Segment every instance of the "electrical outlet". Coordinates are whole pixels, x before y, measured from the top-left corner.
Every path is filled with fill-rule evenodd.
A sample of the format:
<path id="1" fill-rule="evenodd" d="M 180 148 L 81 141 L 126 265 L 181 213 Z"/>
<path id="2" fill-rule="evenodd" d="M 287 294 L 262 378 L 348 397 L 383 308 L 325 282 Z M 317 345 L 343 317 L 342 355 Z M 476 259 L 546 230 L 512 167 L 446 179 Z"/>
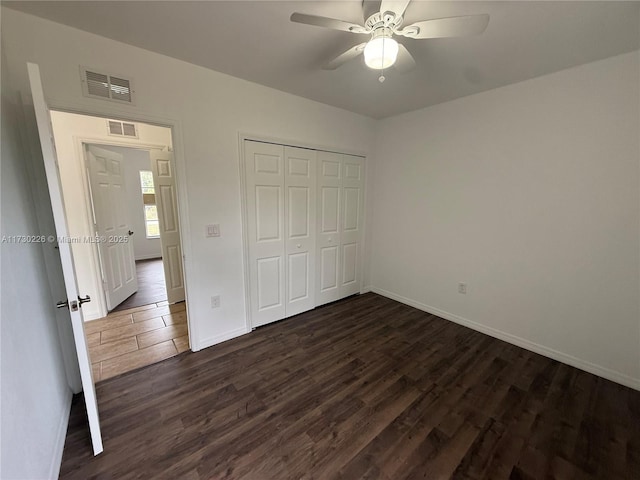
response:
<path id="1" fill-rule="evenodd" d="M 458 285 L 458 293 L 462 294 L 466 294 L 467 292 L 467 284 L 463 282 L 460 282 Z"/>
<path id="2" fill-rule="evenodd" d="M 212 309 L 219 308 L 220 306 L 220 296 L 218 295 L 211 297 L 211 307 Z"/>

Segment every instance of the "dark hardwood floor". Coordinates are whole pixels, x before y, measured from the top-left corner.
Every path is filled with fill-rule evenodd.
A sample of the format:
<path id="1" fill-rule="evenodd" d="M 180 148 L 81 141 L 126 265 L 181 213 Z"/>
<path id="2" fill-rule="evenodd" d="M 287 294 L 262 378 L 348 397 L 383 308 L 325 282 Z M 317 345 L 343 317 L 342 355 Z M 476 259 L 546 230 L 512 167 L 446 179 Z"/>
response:
<path id="1" fill-rule="evenodd" d="M 81 395 L 74 399 L 60 478 L 273 479 L 439 479 L 443 478 L 470 479 L 640 479 L 640 393 L 374 294 L 366 294 L 325 306 L 196 353 L 190 352 L 97 384 L 97 390 L 105 452 L 93 458 Z"/>
<path id="2" fill-rule="evenodd" d="M 114 308 L 111 312 L 116 312 L 132 308 L 161 302 L 167 300 L 167 296 L 163 266 L 162 259 L 153 259 L 136 261 L 136 271 L 138 283 L 138 291 Z"/>

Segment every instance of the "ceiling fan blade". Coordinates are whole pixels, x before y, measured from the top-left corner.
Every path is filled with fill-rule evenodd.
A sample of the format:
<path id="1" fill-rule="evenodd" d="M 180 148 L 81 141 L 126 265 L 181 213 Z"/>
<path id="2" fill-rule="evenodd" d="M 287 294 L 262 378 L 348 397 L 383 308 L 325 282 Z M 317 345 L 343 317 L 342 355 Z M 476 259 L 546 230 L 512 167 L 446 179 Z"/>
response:
<path id="1" fill-rule="evenodd" d="M 413 57 L 403 44 L 398 44 L 399 49 L 396 61 L 394 64 L 394 68 L 400 72 L 404 73 L 414 68 L 416 63 Z"/>
<path id="2" fill-rule="evenodd" d="M 343 64 L 352 59 L 355 58 L 363 52 L 366 45 L 366 42 L 355 46 L 344 52 L 326 64 L 322 69 L 329 70 L 335 70 Z"/>
<path id="3" fill-rule="evenodd" d="M 409 38 L 420 39 L 434 38 L 455 37 L 477 35 L 484 32 L 489 22 L 489 14 L 482 14 L 480 15 L 475 15 L 443 18 L 421 21 L 405 27 L 395 33 Z"/>
<path id="4" fill-rule="evenodd" d="M 390 11 L 394 13 L 398 17 L 403 15 L 407 7 L 411 0 L 381 0 L 380 13 L 383 14 Z"/>
<path id="5" fill-rule="evenodd" d="M 305 14 L 296 12 L 291 15 L 290 20 L 293 22 L 316 26 L 355 33 L 367 33 L 367 30 L 363 26 L 344 21 L 331 18 Z"/>
<path id="6" fill-rule="evenodd" d="M 381 0 L 362 0 L 363 20 L 364 22 L 372 15 L 380 12 Z"/>

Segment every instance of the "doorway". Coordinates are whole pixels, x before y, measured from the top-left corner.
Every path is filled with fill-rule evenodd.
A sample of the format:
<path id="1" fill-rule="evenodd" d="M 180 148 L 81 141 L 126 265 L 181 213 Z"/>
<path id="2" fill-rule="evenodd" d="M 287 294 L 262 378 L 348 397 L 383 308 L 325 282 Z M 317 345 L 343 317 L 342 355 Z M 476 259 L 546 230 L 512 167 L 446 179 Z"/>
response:
<path id="1" fill-rule="evenodd" d="M 135 265 L 138 288 L 136 292 L 113 309 L 112 313 L 151 304 L 167 303 L 167 298 L 166 283 L 163 271 L 163 264 L 161 256 L 145 259 L 136 259 Z"/>
<path id="2" fill-rule="evenodd" d="M 82 307 L 85 312 L 85 332 L 95 382 L 159 361 L 187 350 L 189 346 L 177 202 L 177 186 L 174 175 L 171 128 L 99 117 L 52 111 L 51 119 L 58 156 L 60 178 L 79 288 L 96 300 Z"/>

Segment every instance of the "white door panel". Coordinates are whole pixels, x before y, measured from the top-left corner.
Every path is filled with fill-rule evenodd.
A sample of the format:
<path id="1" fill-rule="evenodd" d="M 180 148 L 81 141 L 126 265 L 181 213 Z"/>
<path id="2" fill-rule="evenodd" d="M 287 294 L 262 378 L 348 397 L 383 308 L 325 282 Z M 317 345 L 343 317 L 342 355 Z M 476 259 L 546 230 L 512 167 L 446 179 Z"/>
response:
<path id="1" fill-rule="evenodd" d="M 287 255 L 289 268 L 288 273 L 288 280 L 289 284 L 288 289 L 289 295 L 289 303 L 300 301 L 308 299 L 310 295 L 309 284 L 309 272 L 310 268 L 309 261 L 309 252 L 305 252 L 301 253 L 296 253 Z"/>
<path id="2" fill-rule="evenodd" d="M 182 260 L 180 246 L 178 245 L 170 245 L 163 249 L 163 263 L 167 264 L 169 268 L 165 268 L 165 284 L 168 292 L 171 291 L 174 293 L 179 290 L 184 290 L 184 285 L 182 267 Z M 180 297 L 176 297 L 172 296 L 171 300 L 168 300 L 170 304 L 180 301 Z M 166 277 L 167 271 L 169 272 L 169 277 Z"/>
<path id="3" fill-rule="evenodd" d="M 177 204 L 177 193 L 176 180 L 173 167 L 173 153 L 151 149 L 150 154 L 159 224 L 160 238 L 162 249 L 162 256 L 168 302 L 173 303 L 184 301 L 185 297 L 184 277 Z"/>
<path id="4" fill-rule="evenodd" d="M 274 257 L 261 258 L 257 260 L 257 298 L 258 296 L 257 308 L 259 312 L 263 312 L 267 310 L 277 308 L 282 306 L 282 295 L 280 278 L 282 270 L 282 258 L 278 256 Z"/>
<path id="5" fill-rule="evenodd" d="M 281 231 L 281 214 L 280 210 L 282 207 L 281 203 L 283 186 L 271 185 L 256 185 L 255 190 L 256 231 L 256 242 L 275 241 L 282 240 Z"/>
<path id="6" fill-rule="evenodd" d="M 340 298 L 346 297 L 360 292 L 360 263 L 363 227 L 364 179 L 364 158 L 350 155 L 343 155 L 342 176 L 342 191 L 343 201 L 341 207 L 341 245 L 342 263 L 340 283 Z"/>
<path id="7" fill-rule="evenodd" d="M 48 108 L 44 99 L 39 69 L 38 65 L 29 63 L 28 72 L 42 153 L 57 237 L 68 237 L 69 233 L 65 215 L 64 205 L 59 177 Z M 84 322 L 81 308 L 71 308 L 69 312 L 73 333 L 84 398 L 94 455 L 97 455 L 103 451 L 103 447 L 95 388 L 93 383 L 92 370 L 84 330 Z M 78 298 L 78 289 L 70 244 L 65 241 L 58 244 L 67 299 L 70 303 Z M 56 301 L 65 299 L 54 299 Z"/>
<path id="8" fill-rule="evenodd" d="M 290 186 L 287 188 L 288 196 L 288 237 L 291 239 L 299 238 L 306 239 L 310 237 L 310 196 L 311 192 L 309 187 L 300 187 Z"/>
<path id="9" fill-rule="evenodd" d="M 315 308 L 314 292 L 315 278 L 315 249 L 316 239 L 315 235 L 316 225 L 315 217 L 316 183 L 316 152 L 312 150 L 290 147 L 284 147 L 285 167 L 284 181 L 286 198 L 284 212 L 286 222 L 285 237 L 285 245 L 287 268 L 287 280 L 286 303 L 285 312 L 287 317 Z"/>
<path id="10" fill-rule="evenodd" d="M 319 272 L 319 290 L 320 294 L 324 294 L 328 293 L 337 292 L 338 288 L 338 256 L 339 254 L 337 246 L 320 247 Z"/>
<path id="11" fill-rule="evenodd" d="M 339 215 L 340 193 L 340 188 L 336 186 L 328 186 L 324 185 L 320 187 L 321 191 L 320 225 L 320 233 L 325 234 L 337 234 L 339 226 Z"/>
<path id="12" fill-rule="evenodd" d="M 317 155 L 318 169 L 318 183 L 319 197 L 317 219 L 318 217 L 317 251 L 318 263 L 316 297 L 316 304 L 321 305 L 340 299 L 340 294 L 341 236 L 340 232 L 342 188 L 342 155 L 330 152 L 318 151 Z"/>
<path id="13" fill-rule="evenodd" d="M 103 238 L 98 244 L 99 255 L 102 262 L 102 268 L 105 275 L 105 295 L 108 310 L 112 310 L 137 291 L 137 281 L 133 248 L 133 242 L 129 235 L 130 229 L 129 212 L 125 205 L 126 200 L 125 181 L 123 174 L 123 156 L 114 152 L 91 145 L 86 145 L 86 157 L 92 193 L 96 193 L 92 199 L 95 216 L 96 234 Z"/>
<path id="14" fill-rule="evenodd" d="M 285 259 L 283 218 L 284 214 L 284 151 L 282 146 L 245 141 L 245 163 L 247 222 L 247 235 L 249 247 L 249 289 L 252 326 L 255 327 L 285 318 Z"/>
<path id="15" fill-rule="evenodd" d="M 364 158 L 327 152 L 318 152 L 318 187 L 319 191 L 318 214 L 318 242 L 317 246 L 318 260 L 317 287 L 316 292 L 317 306 L 360 292 L 360 262 L 363 214 Z"/>
<path id="16" fill-rule="evenodd" d="M 343 256 L 342 254 L 342 286 L 347 287 L 353 285 L 357 280 L 357 269 L 358 247 L 357 243 L 351 243 L 342 245 Z"/>
<path id="17" fill-rule="evenodd" d="M 247 236 L 249 255 L 249 290 L 252 326 L 260 326 L 314 308 L 315 262 L 315 198 L 316 178 L 315 151 L 245 140 L 245 155 L 244 162 L 247 217 Z"/>
<path id="18" fill-rule="evenodd" d="M 350 232 L 358 230 L 360 213 L 360 189 L 353 187 L 345 187 L 343 191 L 344 193 L 344 213 L 343 232 Z"/>

